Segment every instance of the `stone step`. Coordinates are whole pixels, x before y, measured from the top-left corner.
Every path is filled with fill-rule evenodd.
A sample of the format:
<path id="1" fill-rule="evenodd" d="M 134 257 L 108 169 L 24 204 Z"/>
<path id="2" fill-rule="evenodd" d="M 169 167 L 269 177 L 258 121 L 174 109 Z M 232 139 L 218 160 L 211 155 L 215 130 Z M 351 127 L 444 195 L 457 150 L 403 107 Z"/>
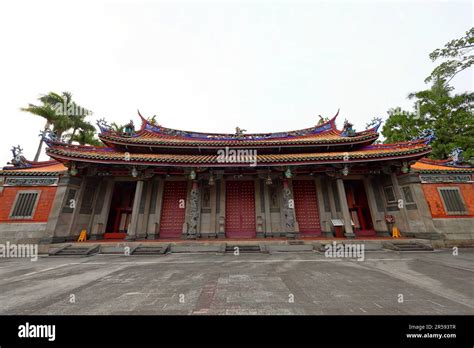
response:
<path id="1" fill-rule="evenodd" d="M 197 244 L 182 244 L 172 245 L 171 248 L 171 253 L 221 253 L 225 252 L 225 244 L 219 244 L 214 244 L 203 245 Z"/>
<path id="2" fill-rule="evenodd" d="M 433 248 L 429 245 L 417 242 L 409 242 L 405 243 L 388 243 L 392 245 L 392 250 L 399 251 L 433 251 Z"/>
<path id="3" fill-rule="evenodd" d="M 99 245 L 91 245 L 83 246 L 71 245 L 67 245 L 56 249 L 53 249 L 49 251 L 49 256 L 88 256 L 94 254 L 98 252 L 100 248 Z"/>
<path id="4" fill-rule="evenodd" d="M 170 244 L 165 244 L 167 245 L 159 246 L 152 246 L 140 245 L 134 249 L 131 253 L 133 255 L 162 255 L 166 253 L 169 249 Z"/>
<path id="5" fill-rule="evenodd" d="M 291 240 L 286 244 L 291 245 L 305 245 L 305 242 L 303 241 L 298 240 L 292 241 Z"/>
<path id="6" fill-rule="evenodd" d="M 260 245 L 231 245 L 227 244 L 225 249 L 226 253 L 234 253 L 236 249 L 234 248 L 238 248 L 239 253 L 261 253 L 262 251 Z"/>
<path id="7" fill-rule="evenodd" d="M 311 244 L 292 244 L 288 243 L 287 245 L 279 245 L 281 244 L 273 245 L 266 245 L 265 248 L 267 252 L 271 253 L 292 252 L 313 252 L 313 245 Z"/>
<path id="8" fill-rule="evenodd" d="M 404 237 L 413 238 L 423 239 L 430 240 L 438 240 L 443 239 L 443 235 L 439 233 L 433 232 L 421 232 L 417 233 L 411 232 L 404 232 L 403 235 Z"/>

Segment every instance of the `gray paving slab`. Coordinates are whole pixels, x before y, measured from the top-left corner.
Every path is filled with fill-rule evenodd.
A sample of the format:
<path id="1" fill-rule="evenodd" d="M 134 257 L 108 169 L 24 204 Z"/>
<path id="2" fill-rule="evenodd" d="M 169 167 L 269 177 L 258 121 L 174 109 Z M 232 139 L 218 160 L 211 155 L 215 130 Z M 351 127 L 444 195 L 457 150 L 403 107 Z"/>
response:
<path id="1" fill-rule="evenodd" d="M 305 253 L 239 254 L 173 254 L 143 257 L 137 256 L 96 255 L 85 258 L 41 257 L 35 262 L 28 259 L 0 259 L 0 314 L 147 314 L 238 315 L 345 314 L 349 315 L 390 314 L 474 314 L 474 249 L 462 249 L 457 257 L 449 250 L 430 252 L 397 253 L 389 251 L 373 251 L 365 255 L 364 261 L 348 258 L 328 258 L 322 253 Z"/>

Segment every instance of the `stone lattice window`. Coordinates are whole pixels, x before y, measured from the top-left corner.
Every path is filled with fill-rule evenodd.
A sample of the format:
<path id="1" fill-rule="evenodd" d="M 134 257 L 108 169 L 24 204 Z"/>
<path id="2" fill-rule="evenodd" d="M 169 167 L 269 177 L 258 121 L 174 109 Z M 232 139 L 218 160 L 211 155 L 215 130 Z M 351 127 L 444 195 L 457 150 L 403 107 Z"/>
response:
<path id="1" fill-rule="evenodd" d="M 391 204 L 393 203 L 397 203 L 397 201 L 393 186 L 385 186 L 384 188 L 384 192 L 387 203 Z"/>
<path id="2" fill-rule="evenodd" d="M 17 193 L 10 216 L 11 219 L 32 219 L 34 215 L 38 201 L 39 197 L 39 191 L 22 191 Z"/>
<path id="3" fill-rule="evenodd" d="M 465 204 L 458 187 L 450 187 L 448 188 L 438 188 L 441 197 L 443 202 L 446 213 L 450 215 L 463 215 L 467 214 L 467 212 Z"/>
<path id="4" fill-rule="evenodd" d="M 404 194 L 405 203 L 408 204 L 415 203 L 415 201 L 411 190 L 409 186 L 403 186 L 402 188 L 403 196 Z"/>

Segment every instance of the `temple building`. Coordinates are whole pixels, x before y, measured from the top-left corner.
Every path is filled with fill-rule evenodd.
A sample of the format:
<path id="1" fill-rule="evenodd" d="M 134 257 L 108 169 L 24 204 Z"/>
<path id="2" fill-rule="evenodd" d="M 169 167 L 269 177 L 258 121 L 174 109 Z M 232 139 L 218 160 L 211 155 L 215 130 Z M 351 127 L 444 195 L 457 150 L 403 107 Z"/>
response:
<path id="1" fill-rule="evenodd" d="M 137 130 L 131 121 L 122 132 L 116 132 L 103 120 L 99 121 L 100 132 L 99 137 L 104 145 L 99 147 L 74 145 L 63 142 L 50 132 L 44 136 L 50 162 L 30 162 L 22 156 L 19 148 L 14 148 L 12 164 L 0 171 L 0 239 L 60 242 L 76 240 L 83 229 L 91 240 L 137 240 L 235 238 L 365 238 L 388 237 L 393 227 L 397 227 L 403 236 L 445 240 L 454 242 L 474 240 L 474 204 L 473 167 L 463 164 L 457 157 L 442 162 L 425 159 L 431 150 L 428 142 L 433 135 L 428 132 L 409 142 L 377 145 L 378 125 L 357 133 L 346 120 L 342 131 L 336 128 L 337 113 L 332 119 L 322 119 L 314 127 L 286 132 L 249 134 L 237 127 L 234 134 L 221 134 L 186 131 L 162 127 L 153 119 L 141 117 L 142 126 Z"/>

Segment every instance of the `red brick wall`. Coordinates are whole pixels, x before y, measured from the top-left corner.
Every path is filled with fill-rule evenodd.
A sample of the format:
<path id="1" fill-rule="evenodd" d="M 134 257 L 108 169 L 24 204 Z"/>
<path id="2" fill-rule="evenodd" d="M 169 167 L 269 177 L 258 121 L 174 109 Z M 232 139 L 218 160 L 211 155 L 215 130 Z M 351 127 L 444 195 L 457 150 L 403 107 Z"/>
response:
<path id="1" fill-rule="evenodd" d="M 56 187 L 4 187 L 3 191 L 0 195 L 0 222 L 47 222 L 49 216 L 56 192 Z M 9 215 L 12 209 L 18 191 L 30 191 L 32 190 L 37 190 L 41 192 L 40 196 L 34 215 L 33 219 L 22 220 L 20 219 L 9 219 Z"/>
<path id="2" fill-rule="evenodd" d="M 449 184 L 422 184 L 423 191 L 430 209 L 433 218 L 440 218 L 463 217 L 470 217 L 474 216 L 474 184 Z M 457 187 L 459 188 L 464 201 L 466 205 L 466 209 L 468 210 L 468 215 L 447 215 L 444 208 L 443 202 L 438 190 L 439 187 Z"/>

